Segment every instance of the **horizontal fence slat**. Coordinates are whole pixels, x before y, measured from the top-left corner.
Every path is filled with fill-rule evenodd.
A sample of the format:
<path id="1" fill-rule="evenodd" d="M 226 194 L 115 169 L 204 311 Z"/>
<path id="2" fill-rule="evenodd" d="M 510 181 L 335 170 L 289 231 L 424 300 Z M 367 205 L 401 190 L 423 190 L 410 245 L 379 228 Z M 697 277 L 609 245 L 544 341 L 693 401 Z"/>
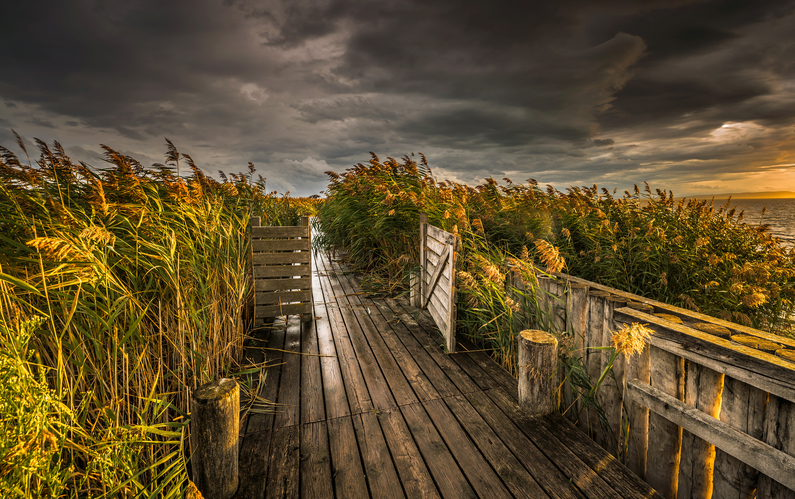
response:
<path id="1" fill-rule="evenodd" d="M 309 238 L 310 234 L 310 228 L 302 226 L 269 226 L 267 227 L 252 227 L 252 239 L 259 239 L 295 237 Z"/>
<path id="2" fill-rule="evenodd" d="M 268 266 L 254 265 L 253 270 L 254 278 L 287 277 L 297 276 L 302 277 L 311 275 L 311 265 L 280 265 Z"/>
<path id="3" fill-rule="evenodd" d="M 446 313 L 438 310 L 434 302 L 428 304 L 427 309 L 430 313 L 434 321 L 437 326 L 442 332 L 446 331 L 447 322 L 446 317 Z"/>
<path id="4" fill-rule="evenodd" d="M 266 317 L 275 317 L 283 315 L 290 315 L 297 314 L 312 313 L 312 303 L 299 303 L 297 304 L 277 305 L 255 306 L 255 317 L 259 318 Z"/>
<path id="5" fill-rule="evenodd" d="M 434 272 L 438 264 L 438 257 L 434 255 L 432 258 L 431 254 L 426 254 L 428 257 L 426 268 L 426 281 L 430 282 L 430 278 Z M 449 280 L 450 278 L 452 269 L 448 261 L 443 270 L 442 275 Z"/>
<path id="6" fill-rule="evenodd" d="M 443 243 L 449 244 L 453 243 L 454 235 L 450 233 L 436 227 L 432 225 L 427 225 L 427 234 L 429 238 L 431 237 Z"/>
<path id="7" fill-rule="evenodd" d="M 733 428 L 727 424 L 715 419 L 663 392 L 646 384 L 634 380 L 627 383 L 627 395 L 640 404 L 693 434 L 711 443 L 723 451 L 795 491 L 795 457 L 790 456 L 752 437 Z"/>
<path id="8" fill-rule="evenodd" d="M 681 345 L 686 345 L 686 349 L 694 351 L 704 356 L 735 366 L 742 365 L 746 370 L 757 373 L 766 377 L 779 380 L 782 385 L 795 389 L 795 365 L 771 354 L 735 343 L 728 340 L 681 325 L 629 308 L 622 308 L 615 311 L 615 320 L 625 323 L 640 322 L 654 330 L 657 337 L 677 342 Z"/>
<path id="9" fill-rule="evenodd" d="M 305 264 L 309 264 L 311 261 L 311 252 L 307 251 L 300 252 L 265 253 L 253 253 L 253 265 L 282 265 L 298 263 Z"/>
<path id="10" fill-rule="evenodd" d="M 268 305 L 281 303 L 284 304 L 294 302 L 303 302 L 311 300 L 311 290 L 301 290 L 297 291 L 257 292 L 256 294 L 256 305 Z"/>
<path id="11" fill-rule="evenodd" d="M 311 248 L 311 241 L 308 237 L 304 239 L 256 239 L 252 240 L 252 248 L 254 253 L 262 252 L 279 251 L 302 250 L 309 251 Z"/>
<path id="12" fill-rule="evenodd" d="M 255 285 L 255 291 L 259 292 L 266 291 L 291 290 L 311 289 L 311 278 L 305 277 L 300 278 L 282 278 L 260 279 L 256 280 Z"/>
<path id="13" fill-rule="evenodd" d="M 442 252 L 445 245 L 444 243 L 440 242 L 435 239 L 428 237 L 426 240 L 426 246 L 427 250 L 428 250 L 436 255 L 440 255 Z"/>

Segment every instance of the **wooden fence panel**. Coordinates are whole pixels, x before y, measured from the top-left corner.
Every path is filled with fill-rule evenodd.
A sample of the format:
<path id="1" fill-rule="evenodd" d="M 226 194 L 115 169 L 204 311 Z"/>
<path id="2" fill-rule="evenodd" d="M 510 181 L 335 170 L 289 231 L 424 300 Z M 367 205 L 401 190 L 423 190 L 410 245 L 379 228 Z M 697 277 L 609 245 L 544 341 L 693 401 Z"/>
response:
<path id="1" fill-rule="evenodd" d="M 266 318 L 283 315 L 300 314 L 305 322 L 312 319 L 311 259 L 311 230 L 309 226 L 309 217 L 302 217 L 302 225 L 293 227 L 261 227 L 259 217 L 251 217 L 252 249 L 252 270 L 254 281 L 254 327 L 262 326 Z"/>
<path id="2" fill-rule="evenodd" d="M 455 351 L 456 303 L 457 297 L 455 285 L 455 272 L 459 241 L 458 237 L 429 224 L 427 220 L 427 216 L 423 214 L 420 219 L 420 267 L 419 278 L 412 281 L 412 304 L 419 308 L 427 308 L 444 337 L 447 351 L 451 353 Z"/>

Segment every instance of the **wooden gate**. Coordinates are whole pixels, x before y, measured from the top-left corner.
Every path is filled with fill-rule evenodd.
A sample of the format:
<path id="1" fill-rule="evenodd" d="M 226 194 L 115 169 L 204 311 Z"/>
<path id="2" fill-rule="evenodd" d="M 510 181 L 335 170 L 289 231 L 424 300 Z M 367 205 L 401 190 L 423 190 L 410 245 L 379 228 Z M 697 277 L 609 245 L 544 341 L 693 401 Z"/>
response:
<path id="1" fill-rule="evenodd" d="M 456 345 L 455 335 L 456 325 L 456 265 L 459 240 L 456 235 L 449 233 L 427 223 L 427 215 L 422 214 L 420 218 L 420 262 L 421 268 L 420 279 L 416 279 L 412 286 L 412 304 L 416 307 L 423 309 L 427 308 L 444 337 L 447 351 L 451 353 L 455 351 Z"/>
<path id="2" fill-rule="evenodd" d="M 309 217 L 301 217 L 301 226 L 260 226 L 260 217 L 251 217 L 252 263 L 255 293 L 254 306 L 254 327 L 262 327 L 266 318 L 295 314 L 301 314 L 304 322 L 312 319 L 311 254 L 311 230 L 309 226 Z"/>

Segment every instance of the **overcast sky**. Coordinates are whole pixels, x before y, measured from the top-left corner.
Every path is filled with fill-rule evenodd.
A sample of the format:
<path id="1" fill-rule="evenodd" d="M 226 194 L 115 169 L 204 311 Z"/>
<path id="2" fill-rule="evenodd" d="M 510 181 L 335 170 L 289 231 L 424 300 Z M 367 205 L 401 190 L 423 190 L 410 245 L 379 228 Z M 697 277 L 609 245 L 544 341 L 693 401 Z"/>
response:
<path id="1" fill-rule="evenodd" d="M 251 160 L 273 189 L 304 196 L 322 191 L 328 183 L 323 171 L 340 170 L 368 160 L 370 150 L 383 158 L 425 152 L 437 177 L 477 184 L 486 176 L 524 181 L 530 177 L 559 188 L 593 184 L 622 190 L 642 181 L 679 193 L 795 190 L 795 1 L 701 1 L 671 0 L 533 1 L 435 0 L 431 1 L 179 0 L 161 1 L 47 0 L 35 2 L 5 2 L 0 20 L 0 143 L 16 151 L 11 128 L 27 139 L 59 140 L 74 159 L 102 167 L 99 144 L 105 144 L 149 164 L 164 161 L 166 136 L 208 173 L 242 171 Z"/>

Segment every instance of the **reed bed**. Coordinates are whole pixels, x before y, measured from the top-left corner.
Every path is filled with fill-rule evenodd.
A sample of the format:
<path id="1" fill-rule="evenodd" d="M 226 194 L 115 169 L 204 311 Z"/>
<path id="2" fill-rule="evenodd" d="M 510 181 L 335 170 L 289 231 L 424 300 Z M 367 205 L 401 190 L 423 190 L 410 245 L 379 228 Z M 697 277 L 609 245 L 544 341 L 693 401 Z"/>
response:
<path id="1" fill-rule="evenodd" d="M 250 324 L 251 281 L 247 230 L 250 214 L 260 215 L 268 225 L 296 224 L 300 216 L 316 210 L 317 200 L 296 200 L 265 191 L 265 179 L 253 180 L 254 169 L 216 182 L 169 142 L 166 163 L 146 168 L 134 159 L 104 146 L 108 167 L 99 170 L 71 160 L 57 142 L 51 147 L 38 140 L 38 160 L 22 162 L 8 149 L 0 147 L 0 412 L 4 418 L 0 439 L 0 486 L 6 497 L 182 497 L 188 484 L 190 446 L 188 401 L 191 389 L 218 376 L 238 376 L 251 405 L 257 401 L 250 380 L 262 379 L 262 365 L 243 365 L 243 343 Z"/>
<path id="2" fill-rule="evenodd" d="M 381 160 L 373 153 L 368 163 L 360 163 L 342 173 L 328 172 L 330 180 L 327 199 L 318 211 L 316 222 L 322 233 L 316 241 L 320 247 L 347 249 L 353 270 L 363 274 L 362 286 L 371 293 L 398 294 L 407 292 L 412 272 L 417 270 L 419 258 L 418 233 L 419 213 L 427 213 L 430 223 L 461 237 L 458 274 L 458 330 L 492 351 L 494 357 L 511 373 L 516 369 L 515 336 L 525 327 L 550 327 L 551 323 L 538 306 L 544 292 L 539 290 L 537 276 L 560 271 L 668 303 L 790 336 L 795 291 L 795 254 L 768 234 L 767 227 L 744 224 L 743 215 L 727 206 L 716 207 L 704 201 L 675 200 L 672 193 L 638 188 L 619 197 L 598 187 L 572 188 L 563 193 L 550 187 L 542 190 L 533 179 L 522 185 L 505 178 L 501 184 L 490 178 L 475 187 L 452 182 L 437 182 L 425 157 Z M 557 331 L 561 341 L 562 379 L 582 400 L 581 406 L 599 408 L 594 395 L 612 368 L 609 364 L 597 379 L 590 379 L 578 352 L 572 352 L 566 331 Z"/>

